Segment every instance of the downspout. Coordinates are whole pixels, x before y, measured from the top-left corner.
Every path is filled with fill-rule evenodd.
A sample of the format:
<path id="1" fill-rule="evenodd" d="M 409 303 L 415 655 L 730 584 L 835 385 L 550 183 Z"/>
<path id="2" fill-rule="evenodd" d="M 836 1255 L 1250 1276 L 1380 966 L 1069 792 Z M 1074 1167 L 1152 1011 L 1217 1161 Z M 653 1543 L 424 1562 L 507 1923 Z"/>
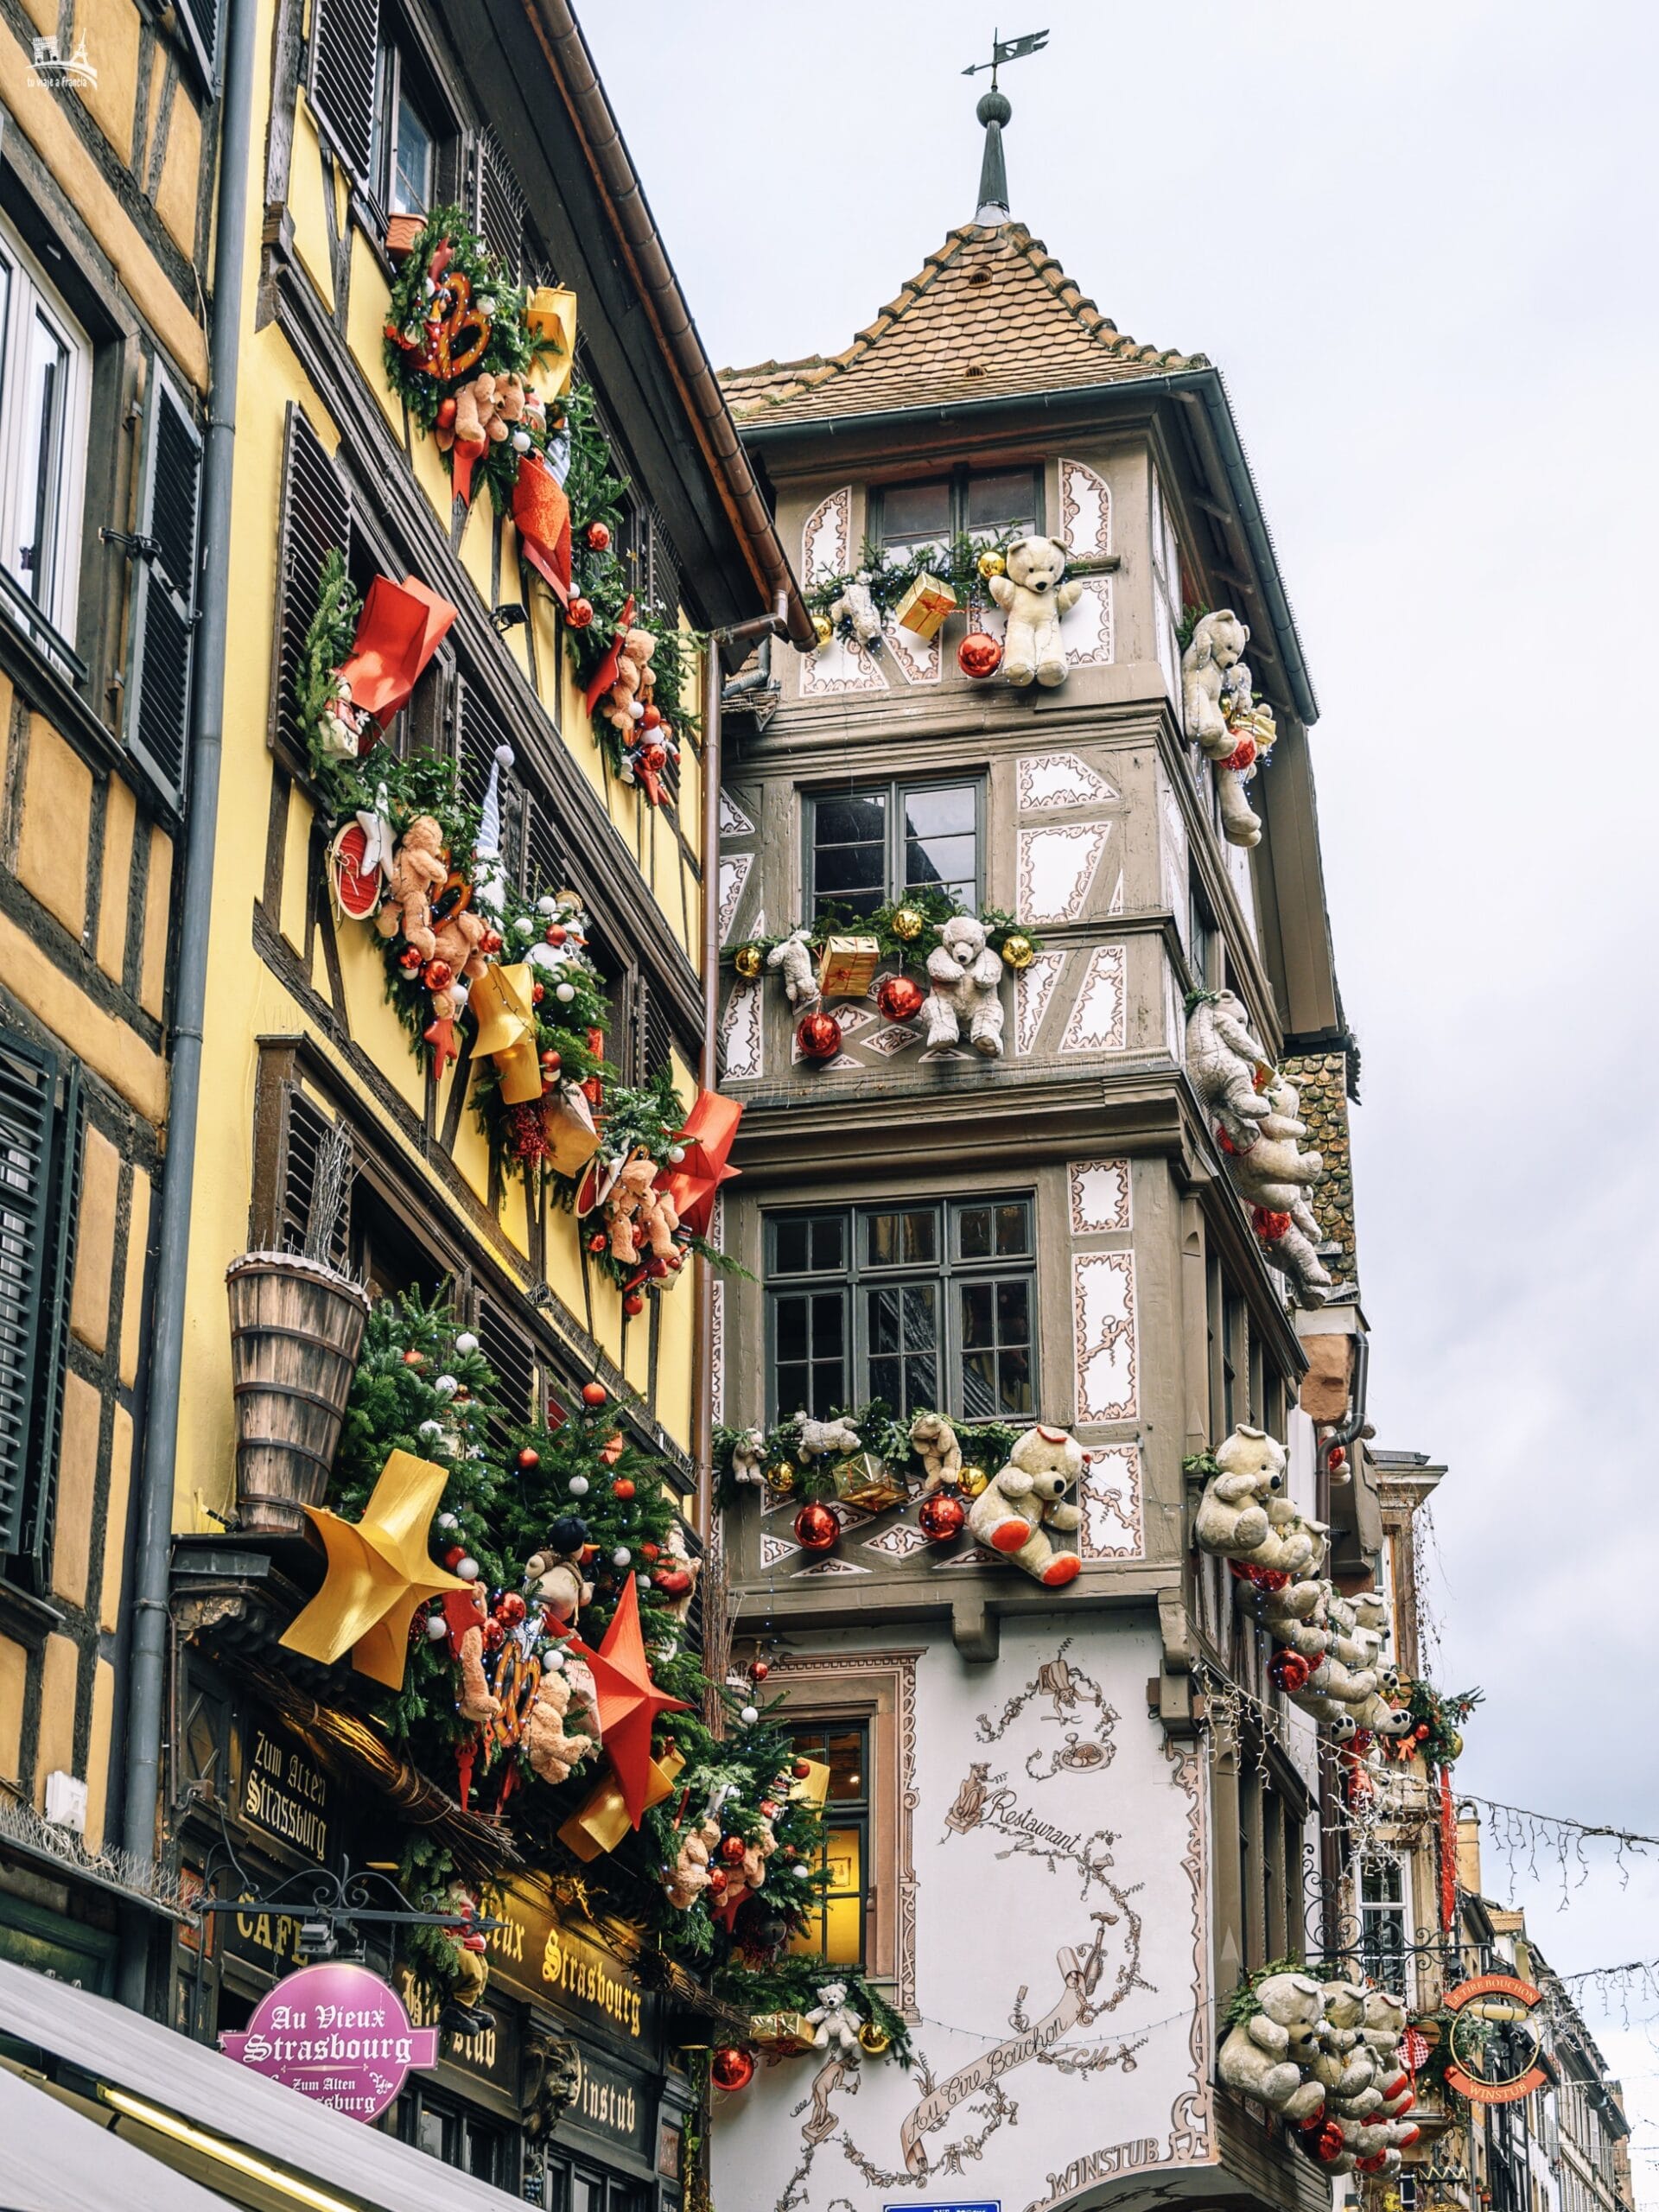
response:
<path id="1" fill-rule="evenodd" d="M 790 597 L 780 584 L 772 614 L 709 634 L 704 657 L 702 837 L 702 887 L 701 968 L 703 993 L 703 1030 L 699 1062 L 699 1084 L 705 1090 L 717 1089 L 720 965 L 719 837 L 722 748 L 722 648 L 789 634 Z M 692 1451 L 697 1481 L 697 1532 L 706 1545 L 713 1530 L 714 1314 L 712 1270 L 703 1262 L 694 1345 Z"/>
<path id="2" fill-rule="evenodd" d="M 180 939 L 173 1007 L 169 1098 L 136 1554 L 131 1575 L 131 1652 L 124 1797 L 124 1843 L 140 1866 L 155 1861 L 167 1662 L 168 1582 L 182 1352 L 223 733 L 236 407 L 248 222 L 256 41 L 256 0 L 227 0 L 210 340 L 211 383 L 203 459 L 198 627 L 191 711 L 190 762 Z M 125 2004 L 143 2011 L 146 1995 L 149 1926 L 137 1915 L 123 1930 L 119 1994 Z"/>

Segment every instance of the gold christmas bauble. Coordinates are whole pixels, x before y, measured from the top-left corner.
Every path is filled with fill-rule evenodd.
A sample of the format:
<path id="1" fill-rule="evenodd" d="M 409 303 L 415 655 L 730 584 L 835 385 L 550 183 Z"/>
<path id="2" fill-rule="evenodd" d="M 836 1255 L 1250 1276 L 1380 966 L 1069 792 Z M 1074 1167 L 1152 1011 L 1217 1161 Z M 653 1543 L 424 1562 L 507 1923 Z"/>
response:
<path id="1" fill-rule="evenodd" d="M 981 577 L 988 582 L 992 578 L 1005 573 L 1006 566 L 1005 557 L 999 550 L 987 550 L 979 555 L 976 563 L 977 570 Z"/>
<path id="2" fill-rule="evenodd" d="M 763 972 L 764 957 L 760 947 L 753 944 L 747 944 L 739 947 L 734 954 L 734 966 L 738 976 L 745 981 L 755 981 Z"/>
<path id="3" fill-rule="evenodd" d="M 882 2056 L 891 2046 L 891 2036 L 874 2021 L 866 2021 L 858 2029 L 858 2042 L 862 2050 L 870 2056 Z"/>
<path id="4" fill-rule="evenodd" d="M 827 615 L 820 613 L 814 614 L 812 619 L 818 650 L 827 645 L 833 635 L 833 627 Z"/>
<path id="5" fill-rule="evenodd" d="M 791 1493 L 796 1484 L 796 1470 L 792 1464 L 785 1460 L 774 1463 L 766 1469 L 766 1479 L 768 1485 L 775 1491 L 785 1494 Z"/>
<path id="6" fill-rule="evenodd" d="M 1002 961 L 1014 971 L 1021 971 L 1027 968 L 1033 959 L 1035 949 L 1029 938 L 1020 932 L 1013 932 L 1004 939 L 1001 950 Z"/>
<path id="7" fill-rule="evenodd" d="M 963 1468 L 960 1478 L 960 1487 L 963 1494 L 969 1497 L 976 1497 L 986 1489 L 988 1478 L 985 1471 L 978 1466 L 967 1465 Z"/>
<path id="8" fill-rule="evenodd" d="M 907 905 L 895 910 L 892 918 L 893 933 L 903 943 L 912 943 L 920 937 L 926 926 L 925 917 L 921 911 Z"/>

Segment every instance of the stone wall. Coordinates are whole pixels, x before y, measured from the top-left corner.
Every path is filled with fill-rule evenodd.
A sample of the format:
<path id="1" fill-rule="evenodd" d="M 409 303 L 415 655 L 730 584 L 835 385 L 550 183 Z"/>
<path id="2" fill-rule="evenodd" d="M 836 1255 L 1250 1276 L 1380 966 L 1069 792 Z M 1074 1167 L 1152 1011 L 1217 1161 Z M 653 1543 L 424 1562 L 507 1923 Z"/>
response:
<path id="1" fill-rule="evenodd" d="M 1300 1116 L 1309 1128 L 1308 1145 L 1321 1154 L 1325 1172 L 1311 1197 L 1311 1205 L 1325 1237 L 1341 1246 L 1341 1262 L 1331 1269 L 1338 1281 L 1351 1281 L 1357 1277 L 1352 1160 L 1347 1089 L 1348 1054 L 1338 1051 L 1286 1058 L 1283 1068 L 1300 1092 Z"/>

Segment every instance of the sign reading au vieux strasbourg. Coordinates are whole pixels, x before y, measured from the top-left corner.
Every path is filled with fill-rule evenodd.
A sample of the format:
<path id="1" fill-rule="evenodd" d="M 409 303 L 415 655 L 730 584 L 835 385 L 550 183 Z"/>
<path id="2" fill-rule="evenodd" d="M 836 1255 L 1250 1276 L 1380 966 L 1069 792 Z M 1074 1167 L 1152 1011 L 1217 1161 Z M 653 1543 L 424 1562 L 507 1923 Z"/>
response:
<path id="1" fill-rule="evenodd" d="M 372 2121 L 397 2099 L 410 2070 L 436 2066 L 440 2031 L 414 2027 L 396 1991 L 361 1967 L 335 1961 L 304 1968 L 283 1979 L 259 2000 L 245 2031 L 222 2033 L 219 2039 L 226 2056 L 321 2103 L 365 2122 Z"/>

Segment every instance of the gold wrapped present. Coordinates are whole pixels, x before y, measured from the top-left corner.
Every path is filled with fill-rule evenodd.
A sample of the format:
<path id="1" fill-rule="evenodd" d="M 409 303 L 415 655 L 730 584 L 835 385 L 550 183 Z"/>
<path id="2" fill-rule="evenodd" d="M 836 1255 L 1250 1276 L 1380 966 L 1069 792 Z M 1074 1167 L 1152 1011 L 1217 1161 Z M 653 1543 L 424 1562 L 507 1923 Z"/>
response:
<path id="1" fill-rule="evenodd" d="M 801 2052 L 815 2047 L 814 2031 L 803 2014 L 791 2011 L 751 2016 L 748 2041 L 760 2048 L 784 2053 Z"/>
<path id="2" fill-rule="evenodd" d="M 620 1787 L 613 1772 L 608 1771 L 575 1814 L 569 1816 L 558 1831 L 559 1838 L 582 1861 L 588 1862 L 615 1849 L 632 1828 Z M 671 1747 L 660 1761 L 652 1761 L 645 1802 L 647 1808 L 664 1801 L 686 1762 L 678 1749 Z"/>
<path id="3" fill-rule="evenodd" d="M 874 936 L 854 935 L 829 937 L 819 956 L 818 988 L 823 997 L 863 997 L 868 991 L 880 957 L 880 942 Z"/>
<path id="4" fill-rule="evenodd" d="M 475 1058 L 492 1058 L 499 1073 L 501 1099 L 507 1104 L 526 1103 L 541 1097 L 543 1085 L 533 998 L 534 975 L 528 963 L 508 965 L 494 961 L 472 985 L 467 1004 L 478 1025 L 474 1050 Z"/>
<path id="5" fill-rule="evenodd" d="M 895 1477 L 883 1459 L 868 1451 L 847 1456 L 830 1470 L 837 1499 L 870 1512 L 880 1512 L 904 1502 L 908 1494 L 904 1483 Z"/>
<path id="6" fill-rule="evenodd" d="M 541 396 L 547 400 L 556 400 L 569 389 L 573 365 L 576 328 L 576 295 L 568 289 L 543 286 L 532 289 L 525 303 L 525 325 L 541 349 L 534 372 Z"/>
<path id="7" fill-rule="evenodd" d="M 944 581 L 925 573 L 918 576 L 901 598 L 893 612 L 898 624 L 925 639 L 931 639 L 938 632 L 949 614 L 958 606 L 954 590 Z"/>
<path id="8" fill-rule="evenodd" d="M 601 1145 L 589 1104 L 578 1084 L 561 1084 L 546 1103 L 544 1119 L 547 1138 L 546 1163 L 556 1172 L 569 1178 L 579 1175 Z"/>
<path id="9" fill-rule="evenodd" d="M 808 1804 L 821 1812 L 827 1802 L 830 1779 L 830 1769 L 826 1764 L 801 1758 L 794 1763 L 797 1770 L 806 1769 L 804 1774 L 798 1771 L 793 1775 L 789 1793 L 791 1801 Z"/>

